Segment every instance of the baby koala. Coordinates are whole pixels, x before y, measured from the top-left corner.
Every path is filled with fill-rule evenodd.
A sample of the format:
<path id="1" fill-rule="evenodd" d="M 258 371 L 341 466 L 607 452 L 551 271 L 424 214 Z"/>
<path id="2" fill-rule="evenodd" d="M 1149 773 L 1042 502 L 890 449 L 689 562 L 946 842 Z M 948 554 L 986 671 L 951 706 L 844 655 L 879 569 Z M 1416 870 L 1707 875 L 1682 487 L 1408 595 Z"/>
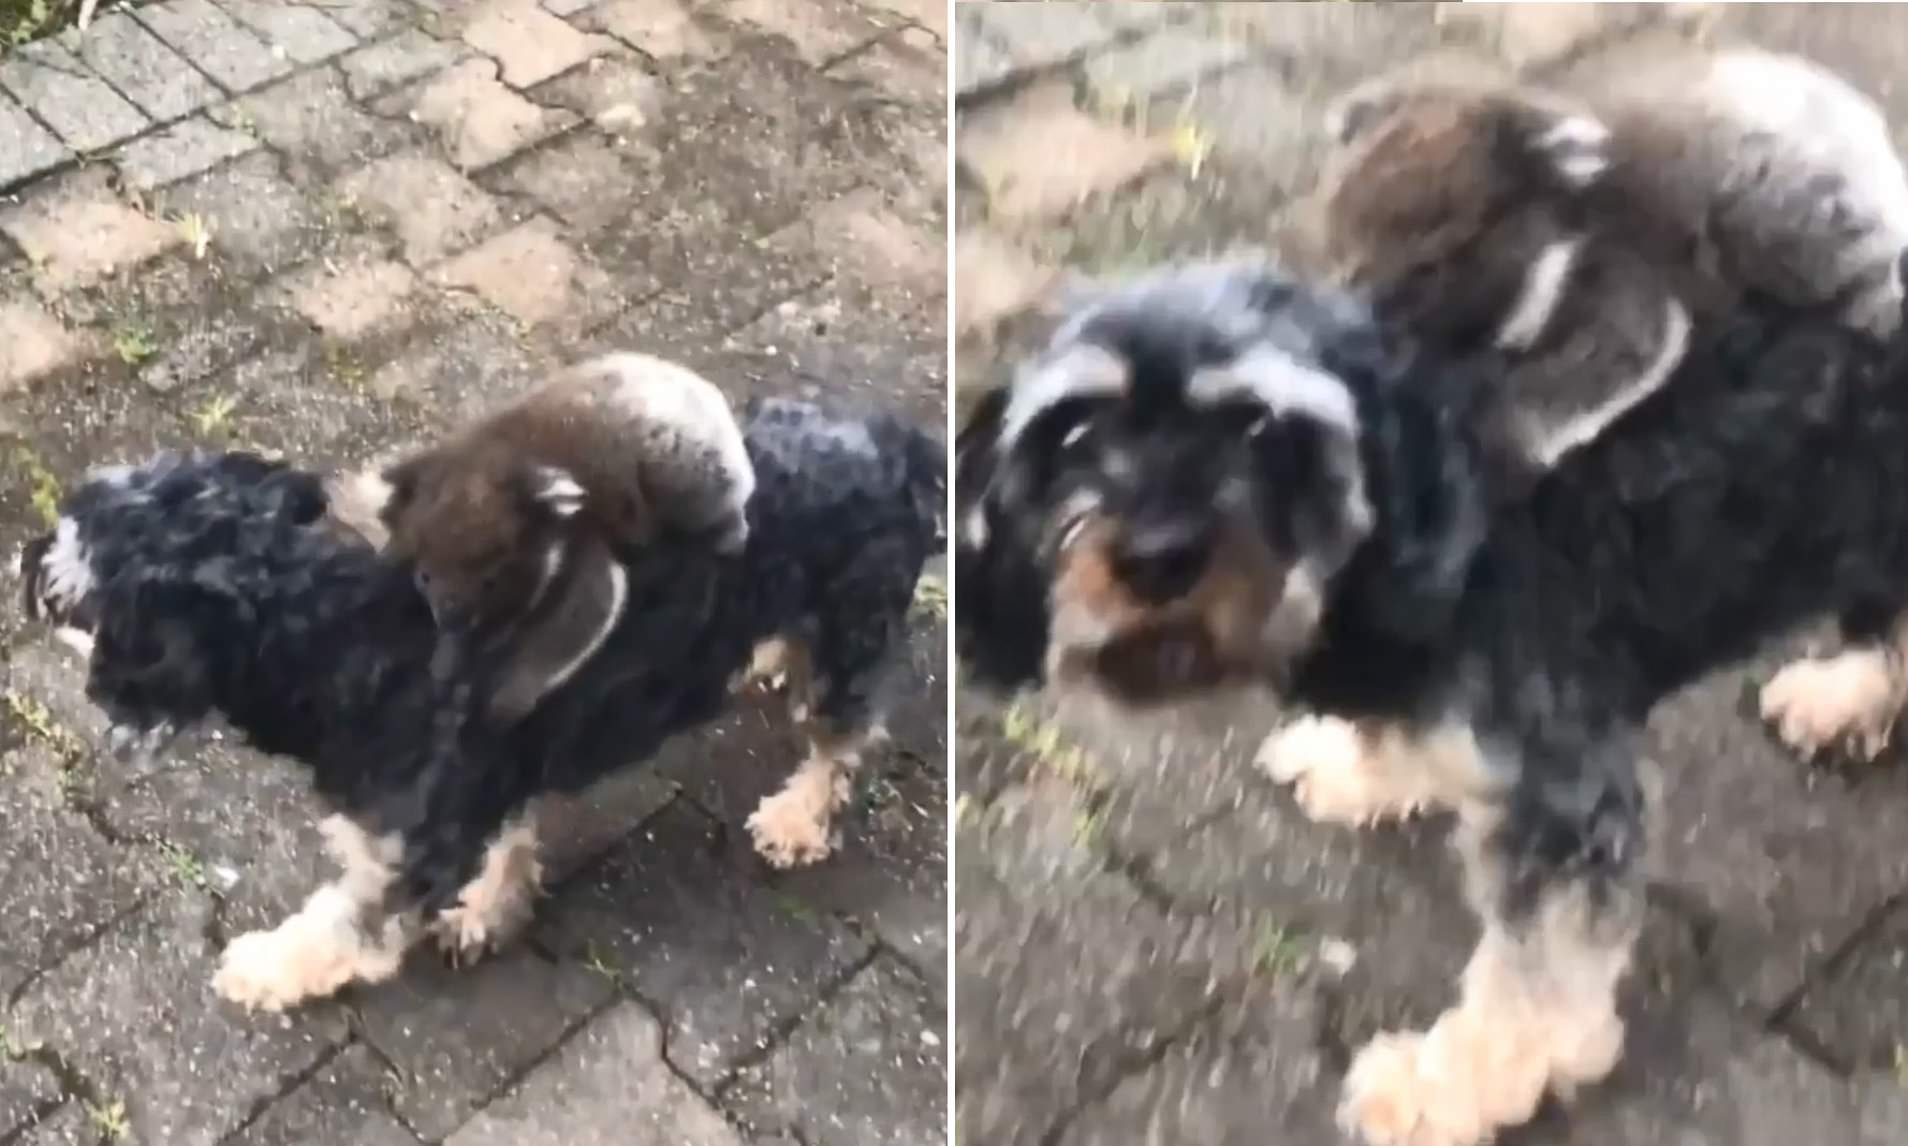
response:
<path id="1" fill-rule="evenodd" d="M 1338 100 L 1325 125 L 1334 151 L 1314 202 L 1317 250 L 1329 274 L 1363 294 L 1385 316 L 1448 350 L 1505 353 L 1514 365 L 1490 426 L 1511 454 L 1545 470 L 1665 382 L 1683 357 L 1693 325 L 1722 312 L 1746 289 L 1837 314 L 1853 328 L 1887 338 L 1899 323 L 1903 291 L 1896 260 L 1908 241 L 1908 180 L 1877 107 L 1843 81 L 1805 60 L 1749 48 L 1710 50 L 1677 46 L 1625 50 L 1576 65 L 1539 87 L 1477 64 L 1449 62 L 1371 81 Z"/>
<path id="2" fill-rule="evenodd" d="M 740 553 L 750 535 L 745 511 L 756 479 L 730 406 L 718 388 L 690 370 L 650 356 L 622 352 L 574 366 L 527 395 L 440 443 L 412 454 L 383 473 L 389 490 L 380 514 L 388 554 L 411 565 L 442 629 L 456 634 L 490 633 L 510 625 L 510 660 L 493 697 L 493 712 L 508 719 L 521 715 L 585 663 L 620 618 L 626 595 L 622 558 L 664 534 L 702 538 L 719 552 Z"/>

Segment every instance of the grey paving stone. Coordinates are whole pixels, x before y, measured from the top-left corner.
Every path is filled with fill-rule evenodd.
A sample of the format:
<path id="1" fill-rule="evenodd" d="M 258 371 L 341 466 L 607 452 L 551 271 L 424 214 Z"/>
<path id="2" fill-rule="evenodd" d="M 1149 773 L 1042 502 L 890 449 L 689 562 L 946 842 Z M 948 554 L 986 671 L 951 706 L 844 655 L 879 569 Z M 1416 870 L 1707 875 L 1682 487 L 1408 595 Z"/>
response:
<path id="1" fill-rule="evenodd" d="M 289 1019 L 246 1016 L 216 999 L 210 986 L 217 951 L 206 935 L 213 904 L 202 892 L 171 891 L 34 984 L 15 1005 L 8 1019 L 17 1037 L 53 1045 L 97 1089 L 99 1103 L 123 1102 L 131 1139 L 180 1146 L 212 1146 L 237 1129 L 253 1105 L 275 1096 L 285 1079 L 315 1066 L 346 1035 L 342 1018 L 332 1006 L 317 1006 Z"/>
<path id="2" fill-rule="evenodd" d="M 544 907 L 538 934 L 569 963 L 587 961 L 623 977 L 635 994 L 662 1010 L 669 1062 L 698 1084 L 708 1086 L 722 1079 L 741 1057 L 762 1046 L 779 1026 L 804 1014 L 832 980 L 862 958 L 867 946 L 835 923 L 821 919 L 805 905 L 741 874 L 724 852 L 724 835 L 718 826 L 679 800 L 645 823 L 640 831 L 556 892 Z"/>
<path id="3" fill-rule="evenodd" d="M 409 29 L 391 38 L 362 48 L 342 58 L 337 65 L 345 75 L 349 92 L 354 98 L 363 99 L 439 70 L 457 61 L 462 54 L 457 48 L 415 29 Z"/>
<path id="4" fill-rule="evenodd" d="M 913 974 L 884 959 L 877 959 L 827 1002 L 809 1014 L 763 1062 L 744 1070 L 722 1100 L 755 1131 L 795 1130 L 802 1141 L 851 1142 L 873 1146 L 939 1146 L 946 1141 L 946 1015 Z"/>
<path id="5" fill-rule="evenodd" d="M 344 177 L 336 184 L 336 192 L 373 221 L 391 227 L 405 248 L 407 260 L 420 267 L 470 246 L 498 228 L 504 216 L 493 198 L 433 155 L 414 152 L 384 158 Z"/>
<path id="6" fill-rule="evenodd" d="M 389 30 L 412 25 L 418 19 L 418 11 L 403 0 L 350 0 L 345 3 L 333 3 L 325 5 L 325 13 L 331 20 L 349 30 L 362 39 L 369 40 Z"/>
<path id="7" fill-rule="evenodd" d="M 575 963 L 553 964 L 519 946 L 467 970 L 451 971 L 428 949 L 415 953 L 402 975 L 390 982 L 360 991 L 353 1004 L 363 1038 L 395 1067 L 400 1077 L 391 1091 L 391 1107 L 412 1131 L 435 1142 L 452 1132 L 505 1083 L 545 1057 L 571 1028 L 609 1001 L 614 989 L 608 980 Z"/>
<path id="8" fill-rule="evenodd" d="M 241 274 L 272 270 L 301 260 L 321 249 L 332 236 L 321 206 L 292 185 L 280 175 L 276 157 L 260 151 L 200 176 L 171 185 L 157 197 L 162 209 L 171 215 L 198 214 L 212 229 L 212 250 Z"/>
<path id="9" fill-rule="evenodd" d="M 351 1046 L 327 1064 L 314 1077 L 269 1106 L 259 1119 L 229 1141 L 229 1146 L 416 1146 L 417 1141 L 386 1109 L 385 1089 L 390 1081 L 373 1055 L 361 1046 Z"/>
<path id="10" fill-rule="evenodd" d="M 342 77 L 330 66 L 320 66 L 210 111 L 211 117 L 222 126 L 253 129 L 301 168 L 335 169 L 358 164 L 390 151 L 416 137 L 417 131 L 412 125 L 372 116 L 351 100 Z"/>
<path id="11" fill-rule="evenodd" d="M 1015 75 L 1055 66 L 1081 57 L 1161 18 L 1146 5 L 1111 7 L 1070 0 L 1032 5 L 956 5 L 955 88 L 962 97 L 1002 82 Z"/>
<path id="12" fill-rule="evenodd" d="M 312 63 L 351 49 L 358 43 L 353 35 L 313 6 L 281 0 L 238 0 L 228 5 L 229 11 L 237 20 L 251 28 L 277 54 L 281 54 L 299 64 Z"/>
<path id="13" fill-rule="evenodd" d="M 60 43 L 83 59 L 98 74 L 155 120 L 162 122 L 188 114 L 220 97 L 219 88 L 125 12 L 112 12 L 98 18 L 84 33 L 74 29 L 60 36 Z"/>
<path id="14" fill-rule="evenodd" d="M 44 1120 L 26 1129 L 20 1141 L 23 1146 L 97 1146 L 100 1137 L 81 1102 L 69 1101 L 61 1106 Z"/>
<path id="15" fill-rule="evenodd" d="M 61 1088 L 58 1078 L 45 1066 L 29 1058 L 13 1058 L 13 1053 L 25 1050 L 17 1047 L 10 1051 L 0 1053 L 0 1139 L 23 1133 L 26 1127 L 50 1115 L 61 1099 Z"/>
<path id="16" fill-rule="evenodd" d="M 275 55 L 265 43 L 207 0 L 168 0 L 134 10 L 138 20 L 229 91 L 244 91 L 292 71 L 291 60 Z"/>
<path id="17" fill-rule="evenodd" d="M 559 1052 L 446 1140 L 446 1146 L 741 1146 L 742 1140 L 721 1116 L 669 1069 L 662 1056 L 662 1030 L 656 1019 L 627 1001 L 596 1018 L 562 1045 Z"/>
<path id="18" fill-rule="evenodd" d="M 565 222 L 574 233 L 587 234 L 627 218 L 630 206 L 624 196 L 637 179 L 628 150 L 595 132 L 577 131 L 500 168 L 498 177 L 487 181 L 493 188 L 527 196 Z"/>
<path id="19" fill-rule="evenodd" d="M 1250 57 L 1251 51 L 1243 42 L 1165 28 L 1136 41 L 1097 53 L 1084 62 L 1083 71 L 1091 87 L 1109 102 L 1148 98 L 1181 92 L 1205 78 Z"/>
<path id="20" fill-rule="evenodd" d="M 260 146 L 257 138 L 245 132 L 220 127 L 196 116 L 134 141 L 118 151 L 113 158 L 129 185 L 148 190 L 200 173 Z"/>
<path id="21" fill-rule="evenodd" d="M 47 169 L 70 158 L 71 154 L 58 139 L 38 124 L 25 110 L 4 95 L 0 95 L 0 187 L 6 187 Z"/>
<path id="22" fill-rule="evenodd" d="M 1893 1073 L 1908 1057 L 1908 902 L 1889 911 L 1805 991 L 1788 1020 L 1807 1033 L 1811 1041 L 1843 1069 Z"/>
<path id="23" fill-rule="evenodd" d="M 101 148 L 143 130 L 150 122 L 145 115 L 91 73 L 73 55 L 53 41 L 43 40 L 20 47 L 0 60 L 0 86 L 40 117 L 69 146 L 82 152 Z"/>
<path id="24" fill-rule="evenodd" d="M 542 7 L 556 15 L 568 17 L 579 13 L 592 6 L 597 0 L 543 0 Z"/>

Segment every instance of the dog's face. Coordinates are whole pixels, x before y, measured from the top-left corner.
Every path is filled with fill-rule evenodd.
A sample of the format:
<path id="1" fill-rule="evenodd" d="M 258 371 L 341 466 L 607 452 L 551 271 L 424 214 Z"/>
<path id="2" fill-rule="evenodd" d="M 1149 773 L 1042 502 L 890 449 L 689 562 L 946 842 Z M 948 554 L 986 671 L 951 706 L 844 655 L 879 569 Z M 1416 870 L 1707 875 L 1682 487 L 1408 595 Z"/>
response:
<path id="1" fill-rule="evenodd" d="M 451 445 L 414 455 L 385 473 L 391 492 L 379 516 L 389 533 L 386 552 L 415 569 L 418 585 L 442 626 L 452 627 L 511 616 L 529 607 L 558 571 L 570 528 L 584 501 L 584 489 L 564 471 L 531 463 L 509 449 Z"/>
<path id="2" fill-rule="evenodd" d="M 1379 81 L 1350 92 L 1333 109 L 1326 128 L 1335 147 L 1314 204 L 1319 233 L 1315 241 L 1330 277 L 1368 299 L 1382 317 L 1440 345 L 1466 351 L 1493 344 L 1509 348 L 1532 337 L 1516 319 L 1519 311 L 1555 304 L 1591 208 L 1589 194 L 1610 164 L 1608 131 L 1590 115 L 1535 92 L 1504 84 Z"/>
<path id="3" fill-rule="evenodd" d="M 1009 683 L 1039 679 L 1089 686 L 1128 703 L 1161 700 L 1241 679 L 1276 678 L 1313 641 L 1331 581 L 1372 527 L 1360 453 L 1359 408 L 1344 372 L 1361 368 L 1374 333 L 1351 304 L 1306 294 L 1263 266 L 1207 266 L 1169 272 L 1119 288 L 1080 310 L 1012 384 L 985 396 L 961 433 L 957 449 L 957 613 L 968 658 L 984 676 Z"/>

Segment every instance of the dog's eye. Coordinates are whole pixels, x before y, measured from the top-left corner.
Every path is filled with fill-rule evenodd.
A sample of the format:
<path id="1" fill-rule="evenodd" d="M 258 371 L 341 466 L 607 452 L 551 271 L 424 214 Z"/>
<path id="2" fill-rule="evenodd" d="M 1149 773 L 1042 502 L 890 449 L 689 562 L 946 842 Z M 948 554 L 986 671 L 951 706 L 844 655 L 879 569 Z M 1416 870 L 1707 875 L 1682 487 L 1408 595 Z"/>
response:
<path id="1" fill-rule="evenodd" d="M 1066 449 L 1074 448 L 1086 438 L 1090 429 L 1089 423 L 1083 421 L 1068 429 L 1061 438 L 1061 448 Z"/>
<path id="2" fill-rule="evenodd" d="M 1250 423 L 1245 432 L 1246 441 L 1253 442 L 1261 438 L 1271 424 L 1271 417 L 1268 413 L 1260 416 Z"/>

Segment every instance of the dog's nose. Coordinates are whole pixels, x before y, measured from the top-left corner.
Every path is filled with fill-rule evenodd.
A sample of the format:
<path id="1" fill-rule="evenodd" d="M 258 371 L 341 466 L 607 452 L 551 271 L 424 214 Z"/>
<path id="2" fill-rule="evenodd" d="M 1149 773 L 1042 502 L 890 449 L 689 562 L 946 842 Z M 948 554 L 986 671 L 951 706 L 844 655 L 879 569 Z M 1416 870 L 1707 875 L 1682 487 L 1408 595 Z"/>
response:
<path id="1" fill-rule="evenodd" d="M 1212 531 L 1202 523 L 1194 521 L 1172 521 L 1136 526 L 1124 531 L 1113 553 L 1114 572 L 1121 582 L 1148 603 L 1161 604 L 1180 598 L 1197 583 L 1209 563 L 1212 547 Z"/>

